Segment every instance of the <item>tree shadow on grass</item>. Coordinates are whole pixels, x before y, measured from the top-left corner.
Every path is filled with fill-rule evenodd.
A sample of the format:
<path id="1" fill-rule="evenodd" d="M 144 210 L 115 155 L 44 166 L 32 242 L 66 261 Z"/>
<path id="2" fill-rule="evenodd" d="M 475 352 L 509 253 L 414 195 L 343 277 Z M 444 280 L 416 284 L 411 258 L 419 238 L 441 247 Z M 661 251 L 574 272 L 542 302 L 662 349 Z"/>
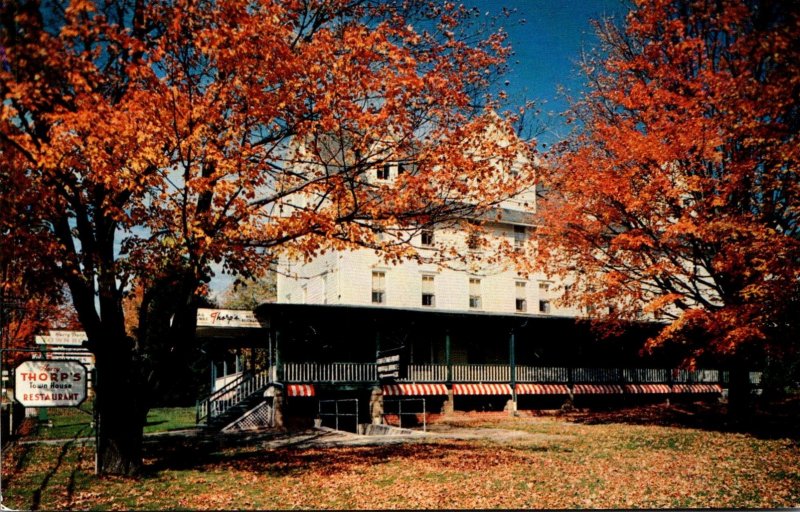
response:
<path id="1" fill-rule="evenodd" d="M 56 475 L 63 464 L 67 454 L 74 445 L 77 440 L 87 434 L 86 429 L 81 429 L 68 441 L 61 446 L 59 453 L 53 466 L 45 475 L 38 487 L 33 493 L 31 504 L 31 510 L 39 510 L 41 503 L 42 493 L 46 490 L 52 478 Z M 67 501 L 71 502 L 74 491 L 74 484 L 75 476 L 79 468 L 73 468 L 70 475 L 67 490 Z"/>
<path id="2" fill-rule="evenodd" d="M 257 441 L 250 440 L 249 446 L 243 443 L 231 446 L 230 440 L 222 439 L 212 440 L 187 437 L 178 442 L 151 444 L 146 450 L 149 460 L 142 475 L 144 477 L 154 476 L 163 471 L 193 469 L 202 471 L 212 468 L 258 473 L 275 476 L 300 475 L 309 472 L 325 477 L 352 470 L 354 466 L 375 466 L 409 458 L 416 460 L 436 460 L 441 464 L 479 464 L 482 459 L 471 446 L 461 441 L 443 442 L 432 444 L 414 442 L 401 444 L 348 446 L 336 445 L 321 445 L 311 446 L 308 438 L 276 448 L 270 448 Z M 444 453 L 448 455 L 447 460 L 443 460 Z"/>
<path id="3" fill-rule="evenodd" d="M 585 411 L 566 413 L 563 418 L 576 423 L 587 424 L 602 424 L 617 423 L 639 425 L 652 425 L 689 428 L 722 432 L 731 432 L 748 434 L 761 439 L 775 439 L 788 438 L 800 442 L 800 397 L 785 399 L 778 403 L 762 404 L 756 403 L 749 416 L 737 419 L 728 415 L 725 404 L 705 402 L 681 402 L 670 405 L 656 404 L 621 409 L 598 411 Z"/>

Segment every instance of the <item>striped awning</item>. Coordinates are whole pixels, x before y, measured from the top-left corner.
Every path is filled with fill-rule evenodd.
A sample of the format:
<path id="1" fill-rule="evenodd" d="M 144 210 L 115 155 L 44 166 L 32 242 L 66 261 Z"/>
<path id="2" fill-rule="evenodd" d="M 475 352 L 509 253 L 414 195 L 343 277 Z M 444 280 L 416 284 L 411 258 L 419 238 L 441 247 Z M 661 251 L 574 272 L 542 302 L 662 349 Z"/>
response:
<path id="1" fill-rule="evenodd" d="M 447 395 L 448 391 L 446 385 L 442 384 L 433 384 L 404 383 L 400 384 L 390 384 L 382 386 L 383 396 L 408 396 L 431 395 Z"/>
<path id="2" fill-rule="evenodd" d="M 569 390 L 567 384 L 538 384 L 524 383 L 522 384 L 516 384 L 516 390 L 517 394 L 549 395 L 569 394 Z"/>
<path id="3" fill-rule="evenodd" d="M 722 389 L 720 385 L 716 384 L 674 384 L 672 388 L 674 393 L 695 393 L 699 394 L 706 393 L 721 393 Z"/>
<path id="4" fill-rule="evenodd" d="M 624 387 L 626 393 L 637 394 L 668 394 L 672 391 L 668 384 L 626 384 Z"/>
<path id="5" fill-rule="evenodd" d="M 573 387 L 573 394 L 610 394 L 623 393 L 623 389 L 621 385 L 598 384 L 575 384 Z"/>
<path id="6" fill-rule="evenodd" d="M 453 384 L 453 395 L 510 395 L 512 394 L 510 386 L 507 384 L 493 384 L 486 383 L 482 384 Z"/>
<path id="7" fill-rule="evenodd" d="M 315 396 L 315 389 L 313 385 L 309 384 L 286 384 L 286 392 L 287 396 L 294 397 L 310 397 Z"/>

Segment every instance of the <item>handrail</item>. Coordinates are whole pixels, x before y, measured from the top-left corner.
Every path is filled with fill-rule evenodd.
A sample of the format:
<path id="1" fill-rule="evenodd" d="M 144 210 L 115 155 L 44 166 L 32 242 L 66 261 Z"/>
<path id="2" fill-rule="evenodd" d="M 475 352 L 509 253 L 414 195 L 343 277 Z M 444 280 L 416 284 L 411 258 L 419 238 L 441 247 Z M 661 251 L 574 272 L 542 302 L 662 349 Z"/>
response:
<path id="1" fill-rule="evenodd" d="M 196 405 L 196 423 L 198 424 L 203 421 L 207 421 L 224 413 L 224 412 L 238 404 L 266 385 L 271 381 L 270 376 L 272 368 L 261 371 L 255 374 L 243 374 L 202 400 L 199 400 Z"/>

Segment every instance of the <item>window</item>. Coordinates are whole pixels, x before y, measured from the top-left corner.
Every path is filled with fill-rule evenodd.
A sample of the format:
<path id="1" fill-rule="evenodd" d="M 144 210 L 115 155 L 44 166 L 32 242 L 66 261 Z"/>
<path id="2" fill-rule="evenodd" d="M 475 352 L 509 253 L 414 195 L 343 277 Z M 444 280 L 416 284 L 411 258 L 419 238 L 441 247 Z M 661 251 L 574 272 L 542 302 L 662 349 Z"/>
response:
<path id="1" fill-rule="evenodd" d="M 434 282 L 434 275 L 422 275 L 422 289 L 421 302 L 422 306 L 435 307 Z"/>
<path id="2" fill-rule="evenodd" d="M 548 292 L 550 287 L 550 283 L 542 281 L 541 280 L 538 284 L 538 285 L 540 292 Z"/>
<path id="3" fill-rule="evenodd" d="M 372 271 L 372 304 L 384 304 L 386 299 L 385 284 L 385 271 Z"/>
<path id="4" fill-rule="evenodd" d="M 526 282 L 522 281 L 517 281 L 515 284 L 515 303 L 517 312 L 523 312 L 527 311 L 526 288 Z"/>
<path id="5" fill-rule="evenodd" d="M 517 250 L 521 250 L 524 246 L 526 238 L 526 230 L 524 226 L 514 226 L 514 248 Z"/>
<path id="6" fill-rule="evenodd" d="M 468 235 L 466 243 L 469 250 L 475 251 L 480 249 L 481 245 L 481 236 L 477 233 L 473 232 Z"/>
<path id="7" fill-rule="evenodd" d="M 470 309 L 481 309 L 481 280 L 476 278 L 469 278 L 469 305 Z"/>
<path id="8" fill-rule="evenodd" d="M 377 179 L 382 180 L 387 180 L 389 179 L 390 169 L 390 165 L 385 163 L 382 167 L 378 167 L 377 170 Z"/>
<path id="9" fill-rule="evenodd" d="M 434 242 L 434 235 L 433 230 L 429 230 L 425 229 L 427 230 L 422 230 L 421 235 L 421 246 L 432 246 Z"/>
<path id="10" fill-rule="evenodd" d="M 548 300 L 540 300 L 539 303 L 539 312 L 542 313 L 549 314 L 550 312 L 550 301 Z"/>
<path id="11" fill-rule="evenodd" d="M 398 164 L 398 169 L 397 171 L 398 175 L 406 173 L 416 174 L 417 166 L 416 162 L 410 161 Z"/>

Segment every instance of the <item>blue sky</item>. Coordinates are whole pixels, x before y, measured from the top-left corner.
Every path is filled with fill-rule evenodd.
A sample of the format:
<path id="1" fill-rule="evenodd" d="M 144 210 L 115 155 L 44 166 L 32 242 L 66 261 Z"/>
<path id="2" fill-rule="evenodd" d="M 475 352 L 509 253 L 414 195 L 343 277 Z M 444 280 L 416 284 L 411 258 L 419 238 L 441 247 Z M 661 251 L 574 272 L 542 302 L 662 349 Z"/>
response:
<path id="1" fill-rule="evenodd" d="M 588 50 L 596 46 L 597 41 L 589 20 L 609 16 L 622 20 L 628 9 L 624 0 L 494 0 L 463 0 L 465 6 L 479 8 L 482 13 L 499 14 L 503 7 L 517 11 L 500 23 L 508 33 L 515 54 L 509 61 L 511 69 L 507 77 L 510 83 L 505 89 L 513 102 L 520 104 L 527 99 L 537 100 L 542 112 L 542 121 L 551 128 L 538 139 L 549 144 L 564 136 L 566 132 L 557 115 L 569 107 L 566 99 L 558 93 L 559 85 L 574 96 L 581 92 L 583 81 L 578 72 L 577 62 L 582 48 Z"/>

